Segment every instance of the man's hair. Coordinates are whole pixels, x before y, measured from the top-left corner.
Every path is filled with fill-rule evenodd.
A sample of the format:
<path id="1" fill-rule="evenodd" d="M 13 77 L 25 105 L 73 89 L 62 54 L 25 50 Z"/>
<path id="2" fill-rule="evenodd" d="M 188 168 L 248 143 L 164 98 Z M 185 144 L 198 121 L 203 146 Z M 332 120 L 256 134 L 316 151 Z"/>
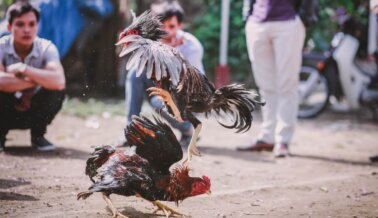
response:
<path id="1" fill-rule="evenodd" d="M 155 8 L 158 10 L 155 10 L 159 18 L 162 22 L 176 16 L 179 23 L 182 23 L 184 19 L 184 12 L 182 8 L 177 1 L 172 1 L 174 2 L 165 2 L 160 4 L 162 5 L 156 6 L 159 8 Z"/>
<path id="2" fill-rule="evenodd" d="M 33 12 L 35 15 L 38 22 L 39 20 L 39 11 L 35 8 L 29 3 L 27 2 L 20 1 L 13 4 L 9 7 L 7 11 L 6 16 L 7 19 L 9 24 L 12 24 L 13 20 L 29 12 Z"/>

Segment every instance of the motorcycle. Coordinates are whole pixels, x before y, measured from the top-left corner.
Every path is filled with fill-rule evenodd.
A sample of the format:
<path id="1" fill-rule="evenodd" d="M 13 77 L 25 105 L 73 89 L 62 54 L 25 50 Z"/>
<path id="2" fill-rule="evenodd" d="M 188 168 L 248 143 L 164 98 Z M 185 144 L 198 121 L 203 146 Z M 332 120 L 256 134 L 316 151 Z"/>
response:
<path id="1" fill-rule="evenodd" d="M 351 35 L 340 32 L 335 34 L 332 40 L 331 45 L 329 50 L 323 54 L 315 53 L 303 54 L 303 62 L 300 73 L 300 80 L 299 91 L 300 101 L 298 118 L 311 118 L 315 117 L 325 110 L 330 103 L 337 104 L 343 101 L 347 101 L 348 110 L 354 110 L 366 105 L 372 110 L 374 119 L 378 121 L 378 97 L 377 74 L 377 69 L 376 62 L 357 58 L 357 52 L 359 45 L 359 41 Z"/>

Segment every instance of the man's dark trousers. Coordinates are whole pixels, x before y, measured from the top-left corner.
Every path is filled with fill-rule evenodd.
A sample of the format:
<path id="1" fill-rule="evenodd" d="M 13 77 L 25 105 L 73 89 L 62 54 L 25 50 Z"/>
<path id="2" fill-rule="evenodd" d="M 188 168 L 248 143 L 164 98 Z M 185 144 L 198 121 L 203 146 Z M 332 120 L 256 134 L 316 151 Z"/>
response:
<path id="1" fill-rule="evenodd" d="M 54 118 L 61 108 L 65 96 L 64 91 L 55 91 L 47 90 L 42 88 L 35 93 L 31 99 L 31 106 L 29 110 L 22 112 L 15 109 L 15 107 L 17 100 L 14 93 L 10 93 L 0 92 L 0 137 L 6 135 L 10 129 L 31 129 L 31 133 L 32 137 L 38 137 L 42 136 L 46 133 L 47 125 L 51 123 Z"/>

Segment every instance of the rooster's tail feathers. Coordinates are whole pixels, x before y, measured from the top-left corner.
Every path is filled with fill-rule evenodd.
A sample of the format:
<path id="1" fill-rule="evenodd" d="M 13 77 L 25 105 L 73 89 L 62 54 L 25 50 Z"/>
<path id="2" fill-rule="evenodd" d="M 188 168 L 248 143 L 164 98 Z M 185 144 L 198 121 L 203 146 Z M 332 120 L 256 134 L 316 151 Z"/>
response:
<path id="1" fill-rule="evenodd" d="M 257 104 L 263 106 L 266 102 L 262 102 L 255 99 L 258 95 L 256 91 L 252 91 L 245 89 L 244 85 L 238 84 L 233 84 L 222 87 L 215 91 L 212 101 L 213 106 L 212 111 L 216 113 L 218 117 L 223 113 L 229 114 L 233 116 L 233 124 L 227 125 L 219 121 L 220 125 L 224 126 L 226 128 L 237 129 L 237 132 L 248 131 L 252 124 L 253 118 L 252 113 L 256 108 Z"/>

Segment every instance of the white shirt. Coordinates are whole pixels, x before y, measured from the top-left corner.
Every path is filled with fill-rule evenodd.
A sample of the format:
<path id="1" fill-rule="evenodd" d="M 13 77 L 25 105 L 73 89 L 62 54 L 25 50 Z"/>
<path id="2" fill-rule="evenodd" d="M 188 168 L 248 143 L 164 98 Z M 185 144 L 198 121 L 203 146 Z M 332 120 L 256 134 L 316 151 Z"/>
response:
<path id="1" fill-rule="evenodd" d="M 47 63 L 51 61 L 55 61 L 60 62 L 59 52 L 54 44 L 50 41 L 42 38 L 36 37 L 33 43 L 33 47 L 31 51 L 27 56 L 24 61 L 27 65 L 40 69 L 44 68 Z M 13 38 L 10 34 L 1 38 L 0 39 L 0 59 L 1 63 L 5 68 L 10 65 L 15 63 L 22 62 L 21 58 L 18 55 L 15 51 L 13 42 Z"/>
<path id="2" fill-rule="evenodd" d="M 189 62 L 192 65 L 196 68 L 203 74 L 205 74 L 205 72 L 204 67 L 202 62 L 204 51 L 204 50 L 201 44 L 197 38 L 193 35 L 187 32 L 181 31 L 183 30 L 178 30 L 176 36 L 177 39 L 183 38 L 183 44 L 176 47 L 183 55 Z"/>

